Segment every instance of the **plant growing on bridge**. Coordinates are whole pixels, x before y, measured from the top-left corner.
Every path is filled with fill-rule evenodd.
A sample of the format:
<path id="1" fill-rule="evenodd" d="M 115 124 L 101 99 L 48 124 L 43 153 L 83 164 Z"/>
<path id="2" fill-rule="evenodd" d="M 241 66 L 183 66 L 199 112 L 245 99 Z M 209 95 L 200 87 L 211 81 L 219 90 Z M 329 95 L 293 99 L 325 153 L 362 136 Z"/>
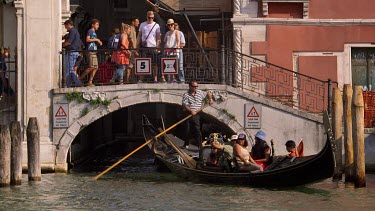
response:
<path id="1" fill-rule="evenodd" d="M 89 109 L 88 108 L 84 108 L 81 113 L 81 117 L 85 116 L 86 115 L 89 113 Z"/>
<path id="2" fill-rule="evenodd" d="M 90 101 L 90 104 L 95 107 L 97 107 L 101 105 L 108 106 L 109 106 L 110 102 L 111 104 L 112 99 L 106 99 L 102 100 L 102 99 L 98 97 L 95 99 Z"/>
<path id="3" fill-rule="evenodd" d="M 235 120 L 236 122 L 236 116 L 232 114 L 229 113 L 227 109 L 221 109 L 221 112 L 227 115 L 231 120 Z"/>
<path id="4" fill-rule="evenodd" d="M 72 100 L 77 100 L 78 103 L 80 103 L 84 102 L 84 97 L 83 99 L 82 93 L 78 92 L 69 92 L 67 93 L 66 94 L 66 98 L 68 101 L 69 102 L 74 101 Z"/>

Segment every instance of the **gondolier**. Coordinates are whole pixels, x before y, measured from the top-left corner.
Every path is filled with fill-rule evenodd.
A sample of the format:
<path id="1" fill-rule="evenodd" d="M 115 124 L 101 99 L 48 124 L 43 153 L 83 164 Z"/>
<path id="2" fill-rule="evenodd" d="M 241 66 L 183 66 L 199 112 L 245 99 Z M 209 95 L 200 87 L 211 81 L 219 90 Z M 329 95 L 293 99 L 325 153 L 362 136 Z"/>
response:
<path id="1" fill-rule="evenodd" d="M 182 104 L 184 111 L 190 113 L 188 114 L 194 115 L 187 121 L 186 126 L 186 131 L 188 134 L 191 130 L 193 137 L 197 142 L 200 148 L 202 140 L 202 135 L 200 129 L 200 117 L 198 113 L 197 115 L 197 111 L 201 109 L 204 104 L 204 99 L 207 98 L 209 99 L 209 105 L 213 105 L 212 94 L 209 92 L 205 92 L 201 90 L 198 90 L 198 83 L 195 81 L 191 81 L 189 84 L 189 90 L 183 96 L 182 100 Z M 189 144 L 190 144 L 188 139 L 186 139 L 184 144 L 181 148 L 188 148 Z"/>

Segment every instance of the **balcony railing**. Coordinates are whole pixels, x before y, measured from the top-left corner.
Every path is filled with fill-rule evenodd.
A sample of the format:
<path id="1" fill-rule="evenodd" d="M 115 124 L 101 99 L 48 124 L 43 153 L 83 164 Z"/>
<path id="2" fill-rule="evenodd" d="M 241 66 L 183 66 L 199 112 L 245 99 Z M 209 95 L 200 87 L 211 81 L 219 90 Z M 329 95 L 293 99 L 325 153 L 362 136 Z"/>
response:
<path id="1" fill-rule="evenodd" d="M 16 121 L 17 111 L 17 70 L 16 61 L 8 59 L 5 59 L 5 63 L 7 67 L 6 71 L 1 70 L 0 66 L 0 124 L 8 124 L 12 121 Z"/>
<path id="2" fill-rule="evenodd" d="M 241 53 L 236 52 L 230 49 L 207 49 L 185 48 L 174 53 L 167 52 L 163 49 L 137 49 L 139 59 L 149 58 L 152 64 L 146 65 L 153 69 L 157 68 L 157 74 L 158 82 L 162 82 L 162 69 L 166 67 L 162 62 L 163 58 L 177 58 L 177 63 L 174 67 L 178 73 L 174 75 L 177 83 L 179 78 L 178 72 L 183 70 L 186 82 L 194 80 L 200 83 L 209 84 L 226 84 L 243 90 L 281 103 L 300 110 L 313 113 L 320 113 L 325 109 L 329 108 L 330 95 L 329 90 L 338 83 L 327 80 L 318 79 L 286 69 Z M 111 61 L 111 57 L 114 51 L 113 49 L 101 49 L 96 52 L 98 60 L 98 70 L 93 81 L 94 85 L 108 85 L 119 84 L 120 80 L 114 83 L 111 80 L 116 69 L 116 64 Z M 136 65 L 132 62 L 134 67 L 131 71 L 129 80 L 125 80 L 127 72 L 125 71 L 124 83 L 137 83 L 141 80 L 144 83 L 152 83 L 154 80 L 153 70 L 150 71 L 151 74 L 139 75 L 135 74 Z M 89 51 L 76 51 L 83 56 L 81 65 L 77 69 L 77 74 L 81 75 L 87 67 L 88 59 L 87 55 Z M 63 76 L 67 68 L 66 60 L 66 52 L 62 54 L 63 66 Z M 174 83 L 172 75 L 165 74 L 166 82 Z M 61 87 L 66 87 L 65 78 L 61 76 Z M 83 84 L 87 84 L 88 80 L 87 76 L 82 79 Z"/>

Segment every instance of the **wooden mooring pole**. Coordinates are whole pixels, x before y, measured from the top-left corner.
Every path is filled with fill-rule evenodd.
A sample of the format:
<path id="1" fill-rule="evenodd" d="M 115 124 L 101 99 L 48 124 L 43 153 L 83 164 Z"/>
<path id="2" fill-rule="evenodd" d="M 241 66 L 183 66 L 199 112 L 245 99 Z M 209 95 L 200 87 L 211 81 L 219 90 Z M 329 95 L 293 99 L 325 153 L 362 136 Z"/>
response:
<path id="1" fill-rule="evenodd" d="M 354 180 L 354 166 L 353 147 L 352 126 L 353 126 L 352 121 L 352 111 L 351 109 L 352 105 L 352 101 L 353 91 L 351 85 L 345 83 L 343 93 L 344 113 L 343 117 L 344 121 L 344 139 L 345 161 L 344 167 L 345 177 L 345 182 L 353 182 Z"/>
<path id="2" fill-rule="evenodd" d="M 342 178 L 342 174 L 343 170 L 342 165 L 342 147 L 343 135 L 342 131 L 343 109 L 343 103 L 340 89 L 338 88 L 334 88 L 333 93 L 333 111 L 332 115 L 333 129 L 334 138 L 336 143 L 336 150 L 335 152 L 336 166 L 333 177 L 334 180 L 341 180 Z"/>
<path id="3" fill-rule="evenodd" d="M 353 91 L 352 110 L 353 124 L 353 128 L 352 132 L 353 134 L 354 156 L 354 167 L 355 171 L 354 182 L 356 187 L 366 187 L 365 166 L 364 143 L 364 106 L 362 88 L 361 86 L 355 86 Z"/>
<path id="4" fill-rule="evenodd" d="M 11 157 L 11 141 L 10 137 L 9 128 L 7 125 L 0 125 L 0 187 L 5 187 L 10 185 L 10 175 L 11 163 L 10 159 Z"/>
<path id="5" fill-rule="evenodd" d="M 10 123 L 11 148 L 11 185 L 21 185 L 22 175 L 22 141 L 23 137 L 22 136 L 20 122 L 14 121 Z"/>
<path id="6" fill-rule="evenodd" d="M 36 117 L 30 117 L 29 120 L 27 128 L 27 141 L 28 163 L 28 177 L 29 181 L 39 181 L 41 180 L 41 176 L 40 155 L 40 140 L 39 129 L 37 119 Z"/>

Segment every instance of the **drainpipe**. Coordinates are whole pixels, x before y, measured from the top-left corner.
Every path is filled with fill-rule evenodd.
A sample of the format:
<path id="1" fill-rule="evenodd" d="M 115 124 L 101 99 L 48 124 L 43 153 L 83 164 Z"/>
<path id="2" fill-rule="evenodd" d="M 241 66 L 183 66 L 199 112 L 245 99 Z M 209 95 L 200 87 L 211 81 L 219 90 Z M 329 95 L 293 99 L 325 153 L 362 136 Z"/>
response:
<path id="1" fill-rule="evenodd" d="M 225 77 L 225 31 L 224 26 L 225 28 L 224 19 L 224 13 L 222 13 L 221 24 L 222 22 L 222 37 L 221 54 L 221 84 L 226 84 Z"/>
<path id="2" fill-rule="evenodd" d="M 65 73 L 66 69 L 66 50 L 64 49 L 62 49 L 62 75 L 61 82 L 62 80 L 61 88 L 65 88 L 66 86 L 66 71 Z"/>

